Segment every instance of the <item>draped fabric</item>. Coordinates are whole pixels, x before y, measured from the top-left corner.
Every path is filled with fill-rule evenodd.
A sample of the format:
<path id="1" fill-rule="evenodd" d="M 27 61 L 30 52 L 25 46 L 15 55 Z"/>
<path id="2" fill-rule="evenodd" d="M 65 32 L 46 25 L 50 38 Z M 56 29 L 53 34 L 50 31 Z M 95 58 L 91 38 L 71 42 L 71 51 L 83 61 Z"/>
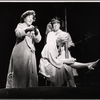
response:
<path id="1" fill-rule="evenodd" d="M 40 62 L 39 69 L 40 67 L 39 73 L 40 73 L 46 77 L 51 81 L 54 86 L 61 86 L 65 83 L 67 83 L 67 82 L 70 78 L 70 76 L 68 70 L 68 69 L 72 67 L 68 66 L 70 65 L 64 64 L 62 59 L 66 58 L 65 57 L 65 51 L 63 47 L 62 46 L 61 54 L 60 56 L 57 48 L 57 46 L 56 41 L 60 34 L 58 34 L 62 32 L 63 35 L 66 34 L 69 36 L 67 33 L 63 32 L 60 30 L 59 29 L 58 33 L 52 31 L 49 33 L 48 33 L 46 45 L 44 47 L 41 53 L 41 57 L 42 56 L 40 60 Z M 73 41 L 72 43 L 71 39 L 69 39 L 69 44 L 68 44 L 69 46 L 72 45 Z M 69 56 L 70 58 L 71 56 L 71 55 L 69 51 L 68 50 Z"/>
<path id="2" fill-rule="evenodd" d="M 66 37 L 67 35 L 68 39 L 68 47 L 71 48 L 69 47 L 74 46 L 74 44 L 70 35 L 70 34 L 59 29 L 57 32 L 52 31 L 48 33 L 48 35 L 46 41 L 47 43 L 51 43 L 52 42 L 56 44 L 56 42 L 57 38 L 62 37 Z M 65 58 L 65 51 L 63 46 L 61 50 L 61 55 L 59 55 L 63 58 Z M 77 70 L 73 68 L 72 67 L 73 73 L 73 75 L 76 76 L 78 75 Z M 68 50 L 69 59 L 71 56 L 72 58 L 70 51 Z"/>
<path id="3" fill-rule="evenodd" d="M 41 38 L 40 32 L 39 34 L 35 36 L 34 33 L 34 31 L 32 32 L 27 33 L 27 36 L 24 30 L 27 28 L 26 24 L 22 23 L 19 23 L 16 28 L 15 30 L 16 38 L 16 43 L 12 51 L 11 57 L 10 59 L 8 71 L 6 84 L 6 88 L 22 88 L 29 87 L 38 86 L 38 82 L 37 67 L 36 63 L 35 48 L 34 44 L 36 41 L 36 43 L 40 42 Z"/>
<path id="4" fill-rule="evenodd" d="M 40 73 L 46 77 L 51 81 L 54 86 L 61 86 L 65 83 L 67 83 L 67 81 L 70 77 L 67 71 L 64 67 L 65 65 L 67 69 L 69 66 L 63 64 L 62 60 L 59 58 L 58 57 L 58 51 L 55 45 L 56 44 L 48 43 L 44 46 L 44 47 L 41 54 L 42 56 L 41 60 L 40 58 L 40 62 L 39 69 L 40 67 L 39 73 Z"/>

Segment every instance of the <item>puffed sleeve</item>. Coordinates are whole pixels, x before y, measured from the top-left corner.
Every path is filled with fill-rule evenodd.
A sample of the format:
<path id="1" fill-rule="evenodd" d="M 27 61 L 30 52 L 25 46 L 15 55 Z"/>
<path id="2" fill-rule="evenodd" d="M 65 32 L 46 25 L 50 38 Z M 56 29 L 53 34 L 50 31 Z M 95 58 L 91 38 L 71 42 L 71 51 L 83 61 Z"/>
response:
<path id="1" fill-rule="evenodd" d="M 56 39 L 56 37 L 54 33 L 53 32 L 49 32 L 46 39 L 46 43 L 52 43 L 50 42 L 55 43 Z"/>
<path id="2" fill-rule="evenodd" d="M 16 28 L 15 31 L 15 33 L 16 37 L 21 38 L 24 36 L 25 36 L 25 32 L 24 29 L 25 31 L 23 24 L 21 23 L 19 23 Z"/>

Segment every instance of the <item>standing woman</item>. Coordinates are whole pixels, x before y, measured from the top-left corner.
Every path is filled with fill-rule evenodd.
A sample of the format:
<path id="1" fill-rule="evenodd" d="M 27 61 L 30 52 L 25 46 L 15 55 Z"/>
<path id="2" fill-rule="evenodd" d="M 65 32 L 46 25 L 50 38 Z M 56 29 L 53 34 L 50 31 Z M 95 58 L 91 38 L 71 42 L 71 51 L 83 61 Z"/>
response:
<path id="1" fill-rule="evenodd" d="M 13 49 L 10 60 L 9 68 L 7 78 L 6 84 L 6 88 L 22 88 L 29 87 L 38 86 L 38 82 L 37 67 L 36 62 L 35 49 L 35 45 L 34 47 L 35 42 L 37 43 L 41 41 L 41 36 L 38 28 L 32 25 L 33 22 L 35 22 L 35 15 L 36 15 L 34 10 L 29 10 L 25 12 L 21 15 L 20 22 L 17 26 L 15 30 L 16 39 L 16 43 Z"/>

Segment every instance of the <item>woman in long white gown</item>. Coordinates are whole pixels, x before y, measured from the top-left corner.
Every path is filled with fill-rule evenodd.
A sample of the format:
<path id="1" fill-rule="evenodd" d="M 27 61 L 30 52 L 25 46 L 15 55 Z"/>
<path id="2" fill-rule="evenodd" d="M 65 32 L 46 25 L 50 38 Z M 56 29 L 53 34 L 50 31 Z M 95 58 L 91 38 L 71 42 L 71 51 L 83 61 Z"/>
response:
<path id="1" fill-rule="evenodd" d="M 41 36 L 38 28 L 34 28 L 36 27 L 31 24 L 36 20 L 34 20 L 35 16 L 35 11 L 33 10 L 29 10 L 25 12 L 24 12 L 21 16 L 20 24 L 19 22 L 15 30 L 16 39 L 16 43 L 12 51 L 12 52 L 9 65 L 8 73 L 7 75 L 6 88 L 22 88 L 29 87 L 38 86 L 38 80 L 37 67 L 36 63 L 35 48 L 34 44 L 37 43 L 39 43 L 41 40 Z"/>

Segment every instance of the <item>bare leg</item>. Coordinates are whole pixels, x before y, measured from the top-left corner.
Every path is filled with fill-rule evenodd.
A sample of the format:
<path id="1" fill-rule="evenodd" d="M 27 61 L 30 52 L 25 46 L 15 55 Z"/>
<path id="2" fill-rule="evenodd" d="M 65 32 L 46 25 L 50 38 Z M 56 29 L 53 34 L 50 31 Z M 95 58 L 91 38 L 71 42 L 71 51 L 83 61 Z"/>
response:
<path id="1" fill-rule="evenodd" d="M 77 87 L 76 86 L 74 78 L 72 71 L 70 72 L 69 73 L 69 74 L 71 78 L 68 80 L 69 86 L 73 87 Z"/>
<path id="2" fill-rule="evenodd" d="M 68 85 L 69 83 L 69 87 L 76 87 L 76 86 L 73 74 L 72 69 L 70 66 L 64 65 L 65 69 L 66 69 L 70 76 L 70 78 L 67 83 Z"/>
<path id="3" fill-rule="evenodd" d="M 99 60 L 99 58 L 97 61 L 86 63 L 75 62 L 74 64 L 71 64 L 71 67 L 78 69 L 76 68 L 82 68 L 87 67 L 89 69 L 94 70 L 94 68 L 92 67 L 96 66 L 96 65 Z"/>

